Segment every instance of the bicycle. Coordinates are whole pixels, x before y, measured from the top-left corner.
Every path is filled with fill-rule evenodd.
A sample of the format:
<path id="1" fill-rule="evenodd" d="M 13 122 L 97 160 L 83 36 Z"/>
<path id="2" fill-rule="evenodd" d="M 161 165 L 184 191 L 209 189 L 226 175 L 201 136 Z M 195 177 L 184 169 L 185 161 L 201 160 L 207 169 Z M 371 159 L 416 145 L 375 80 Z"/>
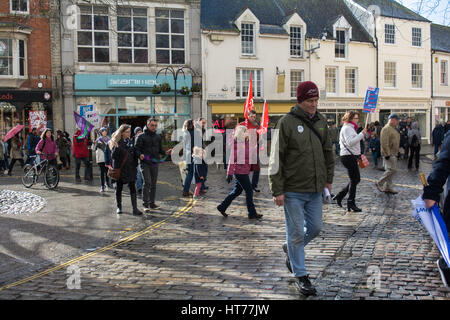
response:
<path id="1" fill-rule="evenodd" d="M 44 172 L 44 184 L 48 189 L 52 189 L 56 188 L 58 184 L 60 179 L 59 172 L 54 164 L 50 164 L 48 159 L 44 159 L 38 163 L 36 163 L 36 160 L 34 165 L 27 164 L 24 168 L 24 173 L 22 179 L 22 183 L 26 188 L 30 188 L 33 184 L 37 183 L 39 176 Z M 45 156 L 49 156 L 51 154 L 40 154 Z M 36 158 L 38 156 L 31 156 L 32 158 Z"/>

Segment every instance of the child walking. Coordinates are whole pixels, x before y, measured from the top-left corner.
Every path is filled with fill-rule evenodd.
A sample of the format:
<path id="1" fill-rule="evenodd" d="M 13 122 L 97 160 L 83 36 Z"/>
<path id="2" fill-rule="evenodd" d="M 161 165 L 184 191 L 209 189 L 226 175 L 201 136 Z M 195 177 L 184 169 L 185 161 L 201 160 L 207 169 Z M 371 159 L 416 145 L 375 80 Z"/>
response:
<path id="1" fill-rule="evenodd" d="M 204 160 L 205 151 L 201 148 L 196 146 L 193 149 L 193 153 L 192 158 L 193 156 L 194 172 L 194 177 L 196 185 L 194 194 L 194 198 L 198 198 L 199 194 L 202 193 L 201 191 L 202 183 L 203 185 L 206 180 L 207 170 L 206 164 Z"/>
<path id="2" fill-rule="evenodd" d="M 378 164 L 378 157 L 380 156 L 381 152 L 380 148 L 381 148 L 380 144 L 380 140 L 376 133 L 377 132 L 372 132 L 370 141 L 369 143 L 369 147 L 372 152 L 372 154 L 374 162 L 374 168 L 377 168 Z"/>

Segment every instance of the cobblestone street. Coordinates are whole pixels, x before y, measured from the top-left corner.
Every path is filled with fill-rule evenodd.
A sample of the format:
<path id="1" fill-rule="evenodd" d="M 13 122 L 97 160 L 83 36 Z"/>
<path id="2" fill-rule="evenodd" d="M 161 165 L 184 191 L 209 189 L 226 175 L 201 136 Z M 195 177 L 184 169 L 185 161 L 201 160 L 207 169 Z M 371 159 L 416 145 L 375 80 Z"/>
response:
<path id="1" fill-rule="evenodd" d="M 281 248 L 285 238 L 284 212 L 273 204 L 266 177 L 261 177 L 261 193 L 255 194 L 257 212 L 265 215 L 261 221 L 248 220 L 244 196 L 238 197 L 227 211 L 229 217 L 224 219 L 215 208 L 232 187 L 226 183 L 224 170 L 210 166 L 207 184 L 209 189 L 205 197 L 194 201 L 187 198 L 182 198 L 178 170 L 173 164 L 163 164 L 160 169 L 160 179 L 157 196 L 161 208 L 138 218 L 131 214 L 128 194 L 124 199 L 126 213 L 118 219 L 113 211 L 114 205 L 112 190 L 101 196 L 96 184 L 74 184 L 72 173 L 62 173 L 63 179 L 57 191 L 49 191 L 40 185 L 25 190 L 19 180 L 19 170 L 11 177 L 0 177 L 6 183 L 0 190 L 26 191 L 46 199 L 47 203 L 43 210 L 26 215 L 0 213 L 1 228 L 0 299 L 248 299 L 306 299 L 298 294 L 293 283 L 294 279 L 285 266 L 285 256 Z M 394 196 L 380 193 L 373 182 L 383 173 L 370 167 L 361 171 L 362 181 L 358 187 L 357 205 L 364 209 L 362 213 L 347 212 L 335 204 L 324 205 L 324 226 L 321 234 L 307 246 L 307 268 L 319 294 L 307 300 L 364 299 L 449 299 L 450 293 L 443 286 L 436 264 L 439 254 L 428 233 L 411 215 L 412 206 L 410 201 L 421 193 L 421 183 L 417 173 L 406 170 L 404 161 L 400 161 L 400 169 L 394 181 L 399 194 Z M 346 172 L 338 160 L 335 172 L 334 193 L 347 182 Z M 422 156 L 421 171 L 427 176 L 431 169 L 431 160 Z M 372 286 L 372 279 L 380 280 L 376 286 Z"/>

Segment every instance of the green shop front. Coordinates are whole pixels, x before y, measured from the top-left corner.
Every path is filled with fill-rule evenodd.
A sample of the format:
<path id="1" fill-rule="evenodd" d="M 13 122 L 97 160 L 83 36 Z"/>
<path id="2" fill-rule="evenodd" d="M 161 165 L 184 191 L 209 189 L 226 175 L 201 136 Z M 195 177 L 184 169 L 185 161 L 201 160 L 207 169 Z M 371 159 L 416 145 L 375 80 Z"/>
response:
<path id="1" fill-rule="evenodd" d="M 181 94 L 178 90 L 184 86 L 191 88 L 192 84 L 192 75 L 179 76 L 177 80 L 177 94 L 175 101 L 175 85 L 173 77 L 168 75 L 135 75 L 113 74 L 75 74 L 75 99 L 76 111 L 93 123 L 96 128 L 107 126 L 110 134 L 122 124 L 130 124 L 133 132 L 135 127 L 144 127 L 147 119 L 151 117 L 158 119 L 158 131 L 166 141 L 170 141 L 170 136 L 175 129 L 181 128 L 185 120 L 190 118 L 191 111 L 190 94 Z M 170 86 L 170 91 L 157 93 L 152 89 L 156 86 L 161 86 L 165 84 Z"/>

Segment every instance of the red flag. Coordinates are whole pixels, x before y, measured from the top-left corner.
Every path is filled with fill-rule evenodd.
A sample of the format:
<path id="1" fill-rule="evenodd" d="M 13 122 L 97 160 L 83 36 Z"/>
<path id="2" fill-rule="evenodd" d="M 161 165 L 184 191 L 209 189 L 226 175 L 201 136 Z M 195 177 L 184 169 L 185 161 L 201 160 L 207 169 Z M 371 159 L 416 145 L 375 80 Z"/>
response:
<path id="1" fill-rule="evenodd" d="M 244 117 L 247 121 L 248 119 L 248 111 L 253 110 L 254 108 L 253 98 L 252 79 L 252 74 L 250 71 L 250 75 L 249 88 L 248 94 L 244 107 Z"/>
<path id="2" fill-rule="evenodd" d="M 257 130 L 258 134 L 263 134 L 267 132 L 268 131 L 269 117 L 268 105 L 266 100 L 265 99 L 263 113 L 261 119 L 261 124 L 260 129 Z"/>

